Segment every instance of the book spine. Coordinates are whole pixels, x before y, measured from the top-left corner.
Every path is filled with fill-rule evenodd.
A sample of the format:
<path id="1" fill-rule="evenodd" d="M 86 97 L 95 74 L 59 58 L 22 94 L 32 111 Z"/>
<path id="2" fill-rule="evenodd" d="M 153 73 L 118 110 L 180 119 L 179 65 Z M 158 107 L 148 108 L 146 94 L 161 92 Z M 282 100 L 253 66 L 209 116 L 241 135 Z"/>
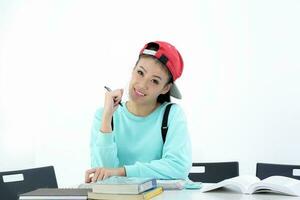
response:
<path id="1" fill-rule="evenodd" d="M 152 181 L 153 188 L 157 187 L 157 180 L 155 179 L 153 180 Z"/>
<path id="2" fill-rule="evenodd" d="M 154 178 L 153 180 L 146 182 L 142 184 L 138 185 L 138 193 L 139 193 L 149 190 L 153 188 L 156 188 L 157 186 L 157 182 Z"/>
<path id="3" fill-rule="evenodd" d="M 155 189 L 154 190 L 149 192 L 144 195 L 144 200 L 148 200 L 151 199 L 156 196 L 162 193 L 163 191 L 162 187 L 159 187 Z"/>

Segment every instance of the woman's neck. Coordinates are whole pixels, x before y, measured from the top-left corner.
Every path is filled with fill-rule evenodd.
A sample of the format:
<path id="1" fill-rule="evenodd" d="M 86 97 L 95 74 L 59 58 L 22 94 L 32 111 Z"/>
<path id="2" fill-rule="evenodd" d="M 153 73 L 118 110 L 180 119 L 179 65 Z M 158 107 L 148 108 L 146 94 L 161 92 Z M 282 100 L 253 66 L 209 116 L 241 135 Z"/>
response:
<path id="1" fill-rule="evenodd" d="M 144 104 L 137 104 L 134 102 L 129 100 L 129 101 L 126 102 L 126 105 L 129 112 L 137 116 L 141 116 L 143 117 L 148 115 L 154 111 L 160 104 L 157 102 L 156 102 L 152 104 L 142 105 Z"/>

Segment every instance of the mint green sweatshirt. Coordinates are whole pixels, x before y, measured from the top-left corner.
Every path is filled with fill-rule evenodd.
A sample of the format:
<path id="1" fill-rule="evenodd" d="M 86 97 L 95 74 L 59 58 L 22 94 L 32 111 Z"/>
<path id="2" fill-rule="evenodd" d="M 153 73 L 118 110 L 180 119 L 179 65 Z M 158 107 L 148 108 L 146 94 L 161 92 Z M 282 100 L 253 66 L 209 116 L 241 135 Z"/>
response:
<path id="1" fill-rule="evenodd" d="M 92 129 L 90 145 L 91 149 L 91 163 L 92 167 L 104 167 L 108 168 L 125 167 L 127 177 L 148 177 L 160 179 L 186 179 L 192 164 L 191 157 L 191 144 L 188 132 L 186 120 L 184 113 L 180 106 L 176 104 L 172 105 L 169 115 L 168 126 L 169 127 L 165 143 L 163 144 L 161 129 L 163 114 L 167 103 L 162 104 L 146 117 L 140 117 L 133 114 L 128 111 L 124 102 L 123 107 L 119 106 L 113 116 L 114 128 L 112 133 L 102 133 L 100 130 L 103 108 L 97 110 L 95 116 Z"/>

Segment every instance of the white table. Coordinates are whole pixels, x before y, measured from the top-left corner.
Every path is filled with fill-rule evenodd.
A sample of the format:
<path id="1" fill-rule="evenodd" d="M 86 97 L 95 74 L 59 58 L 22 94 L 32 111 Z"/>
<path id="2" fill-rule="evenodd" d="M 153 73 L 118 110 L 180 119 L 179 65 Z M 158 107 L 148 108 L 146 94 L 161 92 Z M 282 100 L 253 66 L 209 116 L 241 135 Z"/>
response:
<path id="1" fill-rule="evenodd" d="M 208 200 L 300 200 L 300 197 L 297 197 L 282 195 L 271 193 L 266 193 L 254 194 L 250 195 L 238 193 L 238 192 L 227 189 L 220 189 L 218 190 L 212 191 L 204 193 L 201 192 L 201 190 L 165 190 L 162 194 L 152 199 L 155 200 Z"/>

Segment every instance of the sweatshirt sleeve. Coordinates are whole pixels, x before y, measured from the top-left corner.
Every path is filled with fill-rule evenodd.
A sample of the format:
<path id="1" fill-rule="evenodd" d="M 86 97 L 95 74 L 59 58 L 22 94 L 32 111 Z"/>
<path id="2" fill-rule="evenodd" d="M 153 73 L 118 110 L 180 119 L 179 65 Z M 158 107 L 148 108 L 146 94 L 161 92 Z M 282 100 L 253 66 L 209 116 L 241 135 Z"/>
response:
<path id="1" fill-rule="evenodd" d="M 159 179 L 187 179 L 192 164 L 191 153 L 191 144 L 190 139 L 188 133 L 187 124 L 185 116 L 182 110 L 179 106 L 175 104 L 171 108 L 168 124 L 169 128 L 167 134 L 166 140 L 163 149 L 162 158 L 158 160 L 154 160 L 146 163 L 141 162 L 137 162 L 134 164 L 125 166 L 127 176 L 132 177 L 151 177 Z"/>
<path id="2" fill-rule="evenodd" d="M 117 156 L 117 148 L 116 144 L 114 140 L 114 132 L 110 133 L 102 133 L 100 130 L 101 123 L 102 119 L 102 115 L 103 109 L 98 109 L 96 112 L 93 123 L 91 133 L 90 147 L 91 159 L 91 166 L 92 168 L 97 167 L 104 167 L 111 168 L 118 167 L 119 163 L 119 160 Z"/>

